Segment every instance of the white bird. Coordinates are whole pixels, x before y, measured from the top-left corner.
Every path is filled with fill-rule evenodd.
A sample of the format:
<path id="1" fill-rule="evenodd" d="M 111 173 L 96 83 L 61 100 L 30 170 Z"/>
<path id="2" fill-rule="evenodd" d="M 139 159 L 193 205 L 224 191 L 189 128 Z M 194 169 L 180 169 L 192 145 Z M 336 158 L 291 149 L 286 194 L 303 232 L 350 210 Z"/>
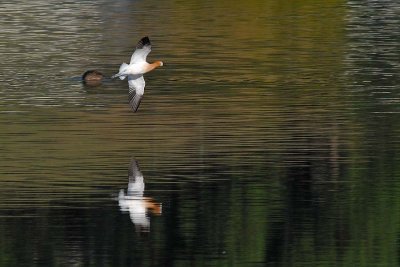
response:
<path id="1" fill-rule="evenodd" d="M 150 64 L 146 61 L 147 56 L 151 51 L 151 45 L 150 41 L 148 37 L 143 37 L 138 43 L 134 52 L 131 57 L 130 64 L 122 63 L 118 73 L 112 76 L 112 78 L 119 77 L 122 81 L 128 76 L 129 92 L 129 103 L 133 111 L 136 112 L 139 106 L 144 93 L 145 81 L 143 77 L 143 74 L 163 65 L 163 61 L 156 61 Z"/>

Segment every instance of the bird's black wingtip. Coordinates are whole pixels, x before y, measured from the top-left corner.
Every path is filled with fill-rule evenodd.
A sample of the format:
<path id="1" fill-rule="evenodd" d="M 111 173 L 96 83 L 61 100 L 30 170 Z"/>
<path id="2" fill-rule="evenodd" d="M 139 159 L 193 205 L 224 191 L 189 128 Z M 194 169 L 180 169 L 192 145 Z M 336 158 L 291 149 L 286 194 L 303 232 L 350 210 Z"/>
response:
<path id="1" fill-rule="evenodd" d="M 136 49 L 141 49 L 145 46 L 151 45 L 150 40 L 148 36 L 146 36 L 142 38 L 138 43 L 136 47 Z"/>
<path id="2" fill-rule="evenodd" d="M 139 165 L 136 159 L 135 158 L 131 158 L 131 160 L 128 171 L 128 177 L 130 177 L 134 178 L 139 175 L 140 175 L 140 170 Z"/>
<path id="3" fill-rule="evenodd" d="M 129 94 L 129 104 L 131 108 L 131 110 L 135 113 L 136 113 L 138 109 L 141 102 L 142 96 L 135 93 L 135 91 L 134 91 Z"/>

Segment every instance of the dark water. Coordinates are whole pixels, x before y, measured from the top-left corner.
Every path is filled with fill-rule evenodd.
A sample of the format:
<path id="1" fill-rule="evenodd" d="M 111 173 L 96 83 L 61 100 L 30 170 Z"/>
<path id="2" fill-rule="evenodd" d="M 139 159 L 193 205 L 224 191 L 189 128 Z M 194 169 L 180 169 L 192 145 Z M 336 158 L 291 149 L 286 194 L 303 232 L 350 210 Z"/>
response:
<path id="1" fill-rule="evenodd" d="M 20 0 L 0 2 L 0 126 L 0 266 L 399 266 L 400 210 L 400 143 L 399 94 L 400 71 L 400 4 L 396 1 L 251 1 L 245 3 L 237 1 L 31 1 Z M 146 92 L 138 113 L 132 114 L 127 105 L 127 81 L 107 81 L 97 88 L 81 85 L 79 78 L 86 69 L 97 69 L 109 76 L 117 72 L 120 63 L 128 61 L 137 41 L 148 34 L 154 46 L 148 61 L 164 60 L 165 66 L 146 75 Z"/>

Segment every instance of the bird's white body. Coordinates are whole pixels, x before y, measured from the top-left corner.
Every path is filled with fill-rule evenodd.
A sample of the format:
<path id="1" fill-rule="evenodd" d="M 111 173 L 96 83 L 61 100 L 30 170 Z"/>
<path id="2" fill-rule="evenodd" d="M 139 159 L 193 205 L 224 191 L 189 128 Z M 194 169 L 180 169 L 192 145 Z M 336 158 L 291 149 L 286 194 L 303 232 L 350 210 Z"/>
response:
<path id="1" fill-rule="evenodd" d="M 127 65 L 129 64 L 124 63 L 121 65 L 119 73 L 116 75 L 121 75 L 118 77 L 122 80 L 125 79 L 126 76 L 131 75 L 142 75 L 147 72 L 149 71 L 146 71 L 150 68 L 150 64 L 146 62 L 139 62 Z"/>
<path id="2" fill-rule="evenodd" d="M 143 37 L 139 42 L 134 53 L 132 54 L 130 64 L 123 63 L 120 67 L 119 72 L 111 78 L 119 77 L 122 81 L 128 76 L 129 92 L 129 102 L 134 112 L 136 112 L 138 108 L 144 93 L 145 83 L 143 76 L 143 74 L 148 72 L 159 66 L 163 66 L 163 63 L 161 61 L 157 61 L 151 64 L 147 63 L 146 59 L 151 50 L 151 45 L 150 41 L 148 37 Z"/>

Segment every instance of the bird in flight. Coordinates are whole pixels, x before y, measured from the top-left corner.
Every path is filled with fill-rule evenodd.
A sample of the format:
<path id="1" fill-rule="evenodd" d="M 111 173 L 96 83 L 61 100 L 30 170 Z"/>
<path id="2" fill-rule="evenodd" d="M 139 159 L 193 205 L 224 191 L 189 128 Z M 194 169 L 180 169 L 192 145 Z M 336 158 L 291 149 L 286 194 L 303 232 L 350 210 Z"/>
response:
<path id="1" fill-rule="evenodd" d="M 149 38 L 146 36 L 141 39 L 138 43 L 134 52 L 131 57 L 130 64 L 122 63 L 117 74 L 113 75 L 112 78 L 119 77 L 122 81 L 128 76 L 129 94 L 129 103 L 133 111 L 135 112 L 137 111 L 144 93 L 145 83 L 143 76 L 143 74 L 163 65 L 163 61 L 156 61 L 150 64 L 146 60 L 147 56 L 151 51 L 151 44 Z"/>

